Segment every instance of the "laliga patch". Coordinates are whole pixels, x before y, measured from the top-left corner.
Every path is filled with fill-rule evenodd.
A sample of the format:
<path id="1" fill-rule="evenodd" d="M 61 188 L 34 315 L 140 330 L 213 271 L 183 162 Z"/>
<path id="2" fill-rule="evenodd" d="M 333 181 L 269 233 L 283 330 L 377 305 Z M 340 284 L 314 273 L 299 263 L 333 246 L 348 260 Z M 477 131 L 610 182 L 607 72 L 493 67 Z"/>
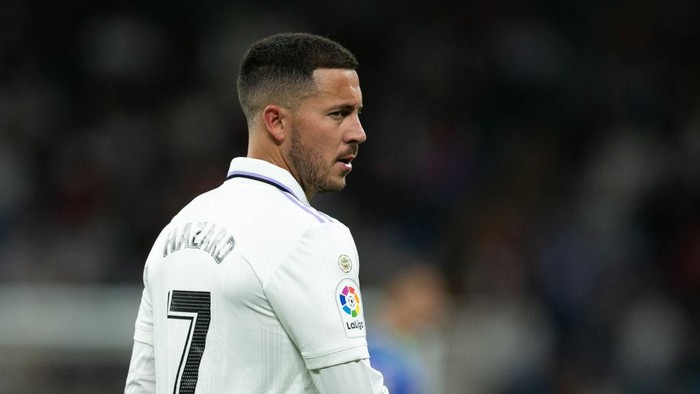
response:
<path id="1" fill-rule="evenodd" d="M 344 279 L 338 285 L 336 291 L 336 299 L 345 333 L 349 337 L 365 337 L 365 326 L 362 303 L 362 299 L 360 294 L 359 287 L 352 279 Z"/>

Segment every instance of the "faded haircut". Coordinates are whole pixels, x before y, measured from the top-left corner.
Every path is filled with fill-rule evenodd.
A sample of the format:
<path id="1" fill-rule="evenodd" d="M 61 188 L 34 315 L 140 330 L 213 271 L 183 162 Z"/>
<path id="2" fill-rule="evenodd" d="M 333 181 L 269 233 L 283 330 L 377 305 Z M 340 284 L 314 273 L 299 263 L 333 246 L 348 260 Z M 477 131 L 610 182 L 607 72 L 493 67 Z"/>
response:
<path id="1" fill-rule="evenodd" d="M 307 33 L 283 33 L 270 36 L 253 43 L 244 55 L 240 68 L 237 83 L 238 95 L 241 107 L 249 122 L 267 105 L 272 103 L 293 108 L 299 98 L 311 92 L 315 87 L 313 83 L 313 72 L 317 69 L 357 69 L 358 63 L 354 55 L 339 43 L 327 38 Z"/>

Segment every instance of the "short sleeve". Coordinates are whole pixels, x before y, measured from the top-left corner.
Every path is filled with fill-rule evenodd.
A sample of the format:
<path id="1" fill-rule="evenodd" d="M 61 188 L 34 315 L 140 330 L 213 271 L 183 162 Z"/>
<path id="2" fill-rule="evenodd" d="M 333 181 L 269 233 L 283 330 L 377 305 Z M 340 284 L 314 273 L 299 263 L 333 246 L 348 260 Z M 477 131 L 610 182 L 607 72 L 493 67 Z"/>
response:
<path id="1" fill-rule="evenodd" d="M 308 369 L 317 369 L 368 358 L 363 300 L 359 284 L 359 262 L 354 242 L 348 228 L 336 222 L 315 227 L 305 233 L 294 246 L 278 263 L 268 282 L 264 285 L 266 294 L 274 310 L 285 329 L 300 351 Z"/>

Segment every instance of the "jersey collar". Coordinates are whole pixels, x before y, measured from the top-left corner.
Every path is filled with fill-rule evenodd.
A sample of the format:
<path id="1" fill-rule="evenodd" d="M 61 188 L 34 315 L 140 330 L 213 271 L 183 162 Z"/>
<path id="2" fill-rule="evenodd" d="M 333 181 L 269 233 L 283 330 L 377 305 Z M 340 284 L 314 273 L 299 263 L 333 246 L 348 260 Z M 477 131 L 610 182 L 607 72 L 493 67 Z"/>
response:
<path id="1" fill-rule="evenodd" d="M 297 199 L 307 205 L 310 205 L 302 188 L 289 172 L 271 163 L 262 160 L 245 157 L 236 157 L 231 162 L 227 176 L 227 180 L 234 177 L 242 177 L 255 179 L 272 185 L 292 195 Z"/>

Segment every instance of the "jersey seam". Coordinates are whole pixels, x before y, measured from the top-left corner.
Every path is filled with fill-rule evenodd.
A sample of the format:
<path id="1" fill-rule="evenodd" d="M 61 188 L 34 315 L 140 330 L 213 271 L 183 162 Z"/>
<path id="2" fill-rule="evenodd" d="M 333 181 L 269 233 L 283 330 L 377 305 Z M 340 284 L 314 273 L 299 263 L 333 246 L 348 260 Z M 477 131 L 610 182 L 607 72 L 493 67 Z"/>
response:
<path id="1" fill-rule="evenodd" d="M 313 356 L 309 356 L 303 358 L 306 360 L 310 360 L 308 361 L 314 360 L 325 357 L 331 356 L 336 354 L 341 353 L 360 348 L 364 348 L 367 347 L 363 344 L 359 344 L 361 345 L 357 345 L 336 350 L 319 355 Z"/>
<path id="2" fill-rule="evenodd" d="M 328 223 L 328 222 L 332 223 L 333 221 L 329 216 L 324 214 L 312 207 L 305 204 L 298 200 L 295 196 L 291 196 L 287 193 L 280 190 L 279 192 L 283 194 L 286 198 L 299 208 L 316 219 L 321 223 Z"/>

